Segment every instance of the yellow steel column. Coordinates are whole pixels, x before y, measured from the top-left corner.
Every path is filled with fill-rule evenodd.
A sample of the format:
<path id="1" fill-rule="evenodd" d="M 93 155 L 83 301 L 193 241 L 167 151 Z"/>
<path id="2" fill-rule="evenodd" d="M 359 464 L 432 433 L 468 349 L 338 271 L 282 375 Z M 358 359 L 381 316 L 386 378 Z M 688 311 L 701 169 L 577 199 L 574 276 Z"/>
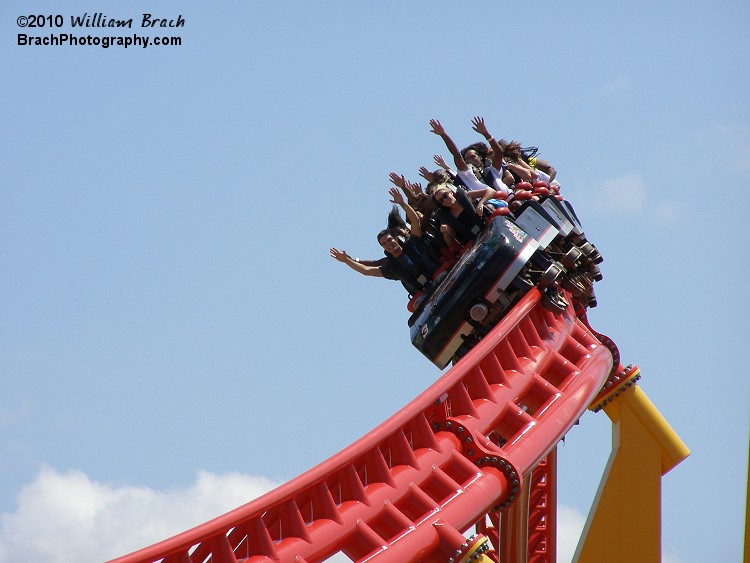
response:
<path id="1" fill-rule="evenodd" d="M 581 563 L 600 563 L 604 561 L 615 563 L 647 563 L 661 561 L 661 477 L 689 455 L 689 450 L 637 385 L 618 390 L 616 399 L 603 407 L 613 424 L 613 449 L 573 560 Z"/>

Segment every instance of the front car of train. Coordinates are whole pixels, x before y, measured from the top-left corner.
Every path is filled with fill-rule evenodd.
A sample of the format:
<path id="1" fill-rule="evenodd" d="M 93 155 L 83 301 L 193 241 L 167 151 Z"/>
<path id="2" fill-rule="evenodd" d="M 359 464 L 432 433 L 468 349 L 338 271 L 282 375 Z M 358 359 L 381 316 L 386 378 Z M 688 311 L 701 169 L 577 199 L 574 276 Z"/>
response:
<path id="1" fill-rule="evenodd" d="M 572 208 L 554 198 L 526 202 L 511 215 L 493 217 L 474 242 L 467 248 L 458 261 L 409 319 L 411 339 L 414 346 L 440 369 L 459 359 L 486 335 L 526 292 L 535 286 L 544 292 L 543 303 L 553 311 L 562 311 L 569 305 L 556 289 L 560 286 L 572 293 L 584 307 L 595 304 L 593 300 L 592 278 L 601 278 L 596 262 L 602 259 L 587 241 Z"/>

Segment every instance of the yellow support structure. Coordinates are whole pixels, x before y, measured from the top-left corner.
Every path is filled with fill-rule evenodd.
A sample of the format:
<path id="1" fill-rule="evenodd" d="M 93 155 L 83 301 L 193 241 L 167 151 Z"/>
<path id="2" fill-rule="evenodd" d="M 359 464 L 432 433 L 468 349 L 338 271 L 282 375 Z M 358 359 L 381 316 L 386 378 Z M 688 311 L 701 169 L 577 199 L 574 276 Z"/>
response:
<path id="1" fill-rule="evenodd" d="M 494 559 L 485 554 L 490 547 L 487 538 L 480 534 L 478 534 L 470 539 L 468 544 L 463 544 L 466 551 L 462 554 L 449 559 L 449 563 L 494 563 Z"/>
<path id="2" fill-rule="evenodd" d="M 634 385 L 618 391 L 617 398 L 602 407 L 613 423 L 613 448 L 574 558 L 577 563 L 648 563 L 661 561 L 661 477 L 687 457 L 690 451 L 638 386 Z"/>

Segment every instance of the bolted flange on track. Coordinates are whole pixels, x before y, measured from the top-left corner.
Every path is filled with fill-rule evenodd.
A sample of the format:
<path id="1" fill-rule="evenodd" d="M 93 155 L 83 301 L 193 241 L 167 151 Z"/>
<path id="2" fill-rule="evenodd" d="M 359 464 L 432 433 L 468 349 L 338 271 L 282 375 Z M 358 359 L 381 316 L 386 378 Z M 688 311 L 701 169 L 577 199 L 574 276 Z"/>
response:
<path id="1" fill-rule="evenodd" d="M 631 364 L 619 371 L 614 373 L 608 378 L 599 394 L 594 400 L 588 408 L 594 412 L 598 412 L 618 397 L 623 392 L 628 388 L 634 386 L 641 376 L 640 368 L 633 364 Z"/>

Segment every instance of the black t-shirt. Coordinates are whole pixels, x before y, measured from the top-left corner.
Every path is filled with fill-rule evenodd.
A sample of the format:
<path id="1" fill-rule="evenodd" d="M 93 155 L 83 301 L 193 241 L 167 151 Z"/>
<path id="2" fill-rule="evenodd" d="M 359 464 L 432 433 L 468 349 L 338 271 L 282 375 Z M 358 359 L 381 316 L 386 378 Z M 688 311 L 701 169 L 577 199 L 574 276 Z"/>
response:
<path id="1" fill-rule="evenodd" d="M 422 237 L 412 236 L 402 244 L 402 253 L 397 257 L 389 255 L 386 263 L 379 268 L 384 278 L 401 281 L 409 293 L 426 289 L 430 283 L 435 272 L 439 268 L 439 264 L 430 257 L 429 249 Z"/>
<path id="2" fill-rule="evenodd" d="M 435 216 L 439 223 L 448 225 L 454 229 L 456 237 L 461 244 L 465 244 L 475 238 L 484 226 L 484 221 L 477 213 L 474 205 L 464 189 L 459 186 L 455 195 L 457 200 L 463 208 L 460 214 L 454 217 L 449 209 L 442 207 L 436 211 Z"/>

